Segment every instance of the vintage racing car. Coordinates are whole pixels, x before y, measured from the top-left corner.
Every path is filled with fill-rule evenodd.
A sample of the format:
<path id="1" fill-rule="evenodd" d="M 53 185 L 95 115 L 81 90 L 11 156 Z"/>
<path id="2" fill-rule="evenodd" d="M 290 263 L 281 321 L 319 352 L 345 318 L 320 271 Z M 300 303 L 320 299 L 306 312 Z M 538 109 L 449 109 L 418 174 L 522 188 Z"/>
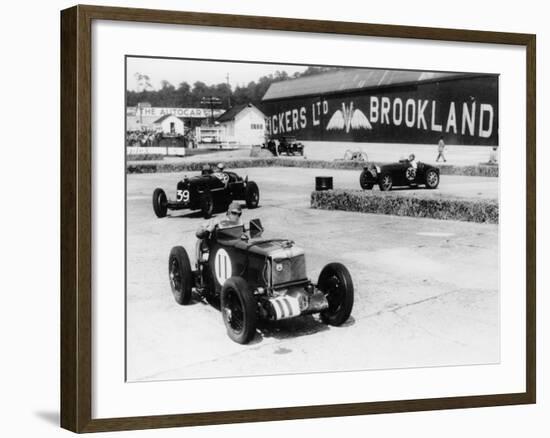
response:
<path id="1" fill-rule="evenodd" d="M 211 173 L 203 171 L 203 174 L 189 178 L 186 176 L 177 183 L 175 200 L 168 199 L 163 189 L 159 188 L 154 189 L 152 200 L 153 209 L 157 217 L 161 218 L 166 216 L 168 210 L 179 210 L 183 209 L 200 210 L 205 218 L 209 218 L 216 210 L 221 211 L 226 209 L 233 200 L 245 200 L 247 208 L 257 208 L 259 201 L 259 190 L 257 184 L 230 171 L 216 172 Z"/>
<path id="2" fill-rule="evenodd" d="M 354 299 L 354 286 L 349 272 L 345 266 L 339 263 L 329 263 L 321 271 L 316 285 L 307 278 L 304 251 L 289 239 L 263 239 L 261 235 L 263 231 L 259 218 L 250 221 L 248 230 L 242 225 L 225 228 L 216 227 L 208 237 L 196 242 L 196 262 L 193 268 L 186 250 L 179 245 L 171 249 L 168 262 L 169 280 L 176 303 L 184 305 L 191 302 L 193 290 L 210 302 L 215 302 L 219 299 L 222 316 L 228 335 L 234 342 L 246 344 L 254 337 L 259 319 L 272 321 L 297 317 L 301 315 L 319 313 L 322 321 L 331 325 L 338 326 L 346 322 L 351 313 Z"/>
<path id="3" fill-rule="evenodd" d="M 266 144 L 264 144 L 264 148 L 267 148 L 273 155 L 278 156 L 283 154 L 290 155 L 304 155 L 304 145 L 300 142 L 297 141 L 295 136 L 279 136 L 281 137 L 272 138 L 268 140 Z"/>
<path id="4" fill-rule="evenodd" d="M 414 166 L 408 159 L 403 159 L 398 162 L 379 166 L 369 162 L 364 168 L 360 175 L 360 187 L 367 190 L 371 190 L 376 183 L 382 191 L 388 191 L 397 186 L 408 186 L 413 187 L 424 184 L 427 189 L 436 189 L 440 181 L 440 172 L 438 168 L 425 163 L 419 162 Z"/>
<path id="5" fill-rule="evenodd" d="M 348 161 L 361 161 L 368 162 L 368 157 L 366 153 L 360 150 L 351 150 L 349 149 L 345 152 L 343 160 Z"/>

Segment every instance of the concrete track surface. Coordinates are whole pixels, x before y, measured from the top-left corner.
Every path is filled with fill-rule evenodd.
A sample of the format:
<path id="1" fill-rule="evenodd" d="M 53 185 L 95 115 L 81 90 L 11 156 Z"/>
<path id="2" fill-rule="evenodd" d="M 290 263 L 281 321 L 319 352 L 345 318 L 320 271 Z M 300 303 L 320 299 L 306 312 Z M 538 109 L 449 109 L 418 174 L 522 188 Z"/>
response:
<path id="1" fill-rule="evenodd" d="M 306 250 L 308 274 L 315 282 L 323 266 L 332 261 L 343 262 L 351 272 L 355 287 L 355 303 L 351 318 L 341 327 L 328 327 L 315 316 L 261 324 L 253 341 L 247 345 L 238 345 L 228 338 L 219 310 L 200 300 L 194 300 L 190 306 L 180 306 L 174 301 L 169 287 L 167 259 L 171 246 L 182 245 L 187 249 L 194 264 L 194 232 L 204 220 L 198 212 L 180 211 L 160 220 L 152 212 L 151 197 L 154 187 L 162 187 L 173 197 L 179 174 L 127 175 L 127 376 L 129 381 L 138 381 L 396 368 L 495 363 L 499 361 L 499 301 L 498 226 L 493 225 L 309 209 L 309 195 L 314 186 L 314 176 L 325 173 L 320 169 L 254 168 L 236 170 L 259 184 L 261 198 L 258 210 L 243 210 L 244 220 L 261 217 L 266 237 L 283 237 L 291 239 Z M 439 191 L 416 190 L 431 196 L 460 196 L 497 198 L 499 179 L 443 176 Z M 330 171 L 338 188 L 358 188 L 358 171 Z"/>

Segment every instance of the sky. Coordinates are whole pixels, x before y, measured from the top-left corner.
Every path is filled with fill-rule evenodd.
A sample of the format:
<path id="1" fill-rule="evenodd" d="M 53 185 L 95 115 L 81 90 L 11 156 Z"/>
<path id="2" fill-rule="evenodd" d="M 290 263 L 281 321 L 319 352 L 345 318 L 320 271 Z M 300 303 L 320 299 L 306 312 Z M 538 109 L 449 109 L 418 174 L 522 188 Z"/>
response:
<path id="1" fill-rule="evenodd" d="M 308 66 L 297 66 L 281 64 L 262 64 L 230 62 L 169 59 L 144 58 L 127 58 L 127 90 L 137 90 L 136 73 L 149 76 L 153 89 L 159 89 L 162 80 L 166 80 L 177 88 L 180 83 L 185 81 L 192 86 L 194 82 L 201 81 L 209 85 L 228 81 L 226 77 L 229 73 L 229 82 L 233 89 L 238 85 L 245 85 L 252 81 L 256 81 L 262 76 L 268 75 L 278 70 L 284 70 L 290 75 L 298 71 L 302 73 Z"/>

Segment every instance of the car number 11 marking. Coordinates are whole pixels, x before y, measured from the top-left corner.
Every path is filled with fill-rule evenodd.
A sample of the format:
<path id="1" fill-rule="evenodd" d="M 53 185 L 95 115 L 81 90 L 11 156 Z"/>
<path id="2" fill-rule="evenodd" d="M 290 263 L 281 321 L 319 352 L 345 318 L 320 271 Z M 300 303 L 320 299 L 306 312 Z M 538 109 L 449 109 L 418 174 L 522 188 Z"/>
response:
<path id="1" fill-rule="evenodd" d="M 227 279 L 232 276 L 232 270 L 231 261 L 227 252 L 221 247 L 216 254 L 214 262 L 215 273 L 219 284 L 223 285 Z"/>

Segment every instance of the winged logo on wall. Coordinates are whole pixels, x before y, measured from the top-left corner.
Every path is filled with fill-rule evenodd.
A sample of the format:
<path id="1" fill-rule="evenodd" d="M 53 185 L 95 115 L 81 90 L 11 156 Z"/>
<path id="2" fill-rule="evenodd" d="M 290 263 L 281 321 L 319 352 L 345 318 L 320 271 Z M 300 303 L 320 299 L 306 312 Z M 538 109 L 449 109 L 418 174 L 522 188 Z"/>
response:
<path id="1" fill-rule="evenodd" d="M 330 119 L 326 127 L 327 130 L 341 130 L 345 129 L 346 133 L 349 133 L 350 129 L 372 129 L 372 126 L 365 114 L 361 110 L 353 108 L 353 102 L 351 102 L 348 109 L 344 103 L 342 103 L 342 109 L 335 112 Z"/>

